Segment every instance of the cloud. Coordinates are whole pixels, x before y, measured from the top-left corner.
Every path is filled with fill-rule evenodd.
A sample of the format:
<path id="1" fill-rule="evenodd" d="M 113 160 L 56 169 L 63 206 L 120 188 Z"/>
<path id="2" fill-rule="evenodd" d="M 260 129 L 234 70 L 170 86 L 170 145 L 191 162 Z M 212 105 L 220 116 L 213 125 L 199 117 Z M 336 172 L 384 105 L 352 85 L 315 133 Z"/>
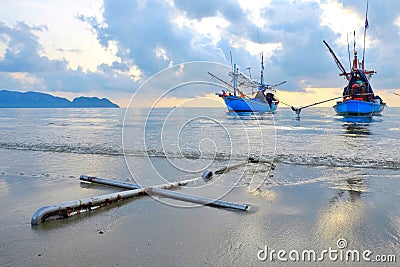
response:
<path id="1" fill-rule="evenodd" d="M 0 71 L 9 72 L 25 72 L 34 73 L 52 70 L 61 70 L 65 68 L 66 62 L 59 60 L 50 60 L 45 56 L 41 56 L 42 51 L 42 47 L 38 42 L 35 32 L 47 30 L 46 26 L 30 26 L 22 22 L 18 22 L 13 28 L 7 26 L 3 23 L 0 23 L 0 32 L 2 37 L 1 40 L 7 42 L 7 47 L 1 60 L 0 61 Z"/>
<path id="2" fill-rule="evenodd" d="M 133 91 L 131 87 L 137 87 L 134 76 L 130 72 L 130 67 L 116 62 L 110 66 L 104 64 L 99 66 L 98 71 L 88 71 L 84 72 L 81 67 L 74 70 L 70 68 L 65 60 L 55 60 L 43 55 L 43 47 L 39 44 L 37 35 L 34 32 L 46 30 L 45 26 L 30 26 L 22 22 L 18 22 L 14 27 L 10 27 L 1 22 L 0 27 L 0 42 L 4 43 L 6 48 L 3 55 L 0 59 L 0 87 L 3 89 L 14 89 L 28 91 L 44 91 L 49 92 L 54 91 L 77 92 L 87 92 L 94 91 L 103 92 L 118 90 L 129 92 Z"/>
<path id="3" fill-rule="evenodd" d="M 83 1 L 81 10 L 78 3 L 73 1 L 65 6 L 66 12 L 58 20 L 51 14 L 48 24 L 33 6 L 20 5 L 18 20 L 10 24 L 11 18 L 6 16 L 8 24 L 0 22 L 0 88 L 22 90 L 39 88 L 44 91 L 61 91 L 78 93 L 99 92 L 100 96 L 114 92 L 132 94 L 149 76 L 173 65 L 193 61 L 207 61 L 230 65 L 230 50 L 234 61 L 244 73 L 248 73 L 247 68 L 251 67 L 253 79 L 259 79 L 261 52 L 264 56 L 265 74 L 268 83 L 277 83 L 284 80 L 289 81 L 279 90 L 300 91 L 313 87 L 332 88 L 341 88 L 346 82 L 338 76 L 339 72 L 322 40 L 329 43 L 344 66 L 348 69 L 347 34 L 356 31 L 357 50 L 362 54 L 365 7 L 365 0 L 301 0 L 233 1 L 211 0 L 194 1 L 178 0 L 104 0 L 102 4 L 97 2 L 91 10 L 91 3 Z M 396 65 L 400 58 L 400 9 L 394 0 L 376 2 L 370 0 L 368 13 L 370 27 L 367 31 L 366 46 L 366 67 L 379 71 L 371 82 L 378 88 L 396 88 L 400 73 Z M 61 23 L 82 28 L 76 36 L 73 31 L 62 28 Z M 60 10 L 56 4 L 46 3 L 48 14 Z M 186 96 L 194 96 L 199 93 L 199 88 L 185 90 Z M 1 15 L 14 3 L 2 3 Z M 207 79 L 206 69 L 198 69 L 205 73 L 193 77 Z M 60 32 L 66 33 L 61 37 L 69 36 L 68 41 L 61 42 Z M 25 16 L 29 22 L 21 21 Z"/>
<path id="4" fill-rule="evenodd" d="M 177 8 L 185 12 L 190 18 L 200 20 L 203 18 L 212 17 L 216 15 L 220 9 L 224 2 L 228 4 L 230 4 L 225 1 L 211 0 L 197 1 L 175 0 L 174 3 Z"/>
<path id="5" fill-rule="evenodd" d="M 83 51 L 79 49 L 69 49 L 57 48 L 56 50 L 63 53 L 65 52 L 76 53 L 80 53 Z"/>

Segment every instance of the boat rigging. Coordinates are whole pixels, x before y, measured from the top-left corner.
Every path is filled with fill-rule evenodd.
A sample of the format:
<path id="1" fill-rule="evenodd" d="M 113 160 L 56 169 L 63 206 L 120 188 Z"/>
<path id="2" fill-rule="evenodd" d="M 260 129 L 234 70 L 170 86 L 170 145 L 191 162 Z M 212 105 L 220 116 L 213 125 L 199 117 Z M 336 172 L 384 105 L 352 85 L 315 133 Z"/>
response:
<path id="1" fill-rule="evenodd" d="M 223 98 L 229 112 L 274 112 L 278 107 L 279 101 L 275 96 L 276 91 L 275 88 L 285 83 L 285 81 L 273 85 L 265 84 L 264 81 L 264 68 L 263 55 L 261 55 L 261 61 L 260 82 L 255 81 L 240 72 L 236 65 L 237 64 L 232 64 L 232 56 L 231 59 L 232 70 L 229 74 L 232 78 L 231 83 L 209 72 L 207 73 L 212 77 L 230 88 L 228 95 L 223 89 L 221 93 L 216 93 L 219 97 Z M 251 93 L 246 94 L 244 92 L 246 88 L 251 89 Z"/>

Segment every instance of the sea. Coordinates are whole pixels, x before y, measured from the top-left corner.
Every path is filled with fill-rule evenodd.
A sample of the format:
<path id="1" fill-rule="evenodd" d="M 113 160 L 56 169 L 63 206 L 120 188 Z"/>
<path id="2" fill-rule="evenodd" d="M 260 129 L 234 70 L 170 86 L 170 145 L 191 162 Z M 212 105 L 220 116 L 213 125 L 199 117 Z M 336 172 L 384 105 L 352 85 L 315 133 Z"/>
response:
<path id="1" fill-rule="evenodd" d="M 274 114 L 241 114 L 229 113 L 223 108 L 174 108 L 102 109 L 0 109 L 0 195 L 2 215 L 0 219 L 0 265 L 52 265 L 56 263 L 78 265 L 117 265 L 190 266 L 207 265 L 236 266 L 246 264 L 259 266 L 297 264 L 315 266 L 319 260 L 326 265 L 361 265 L 369 261 L 395 265 L 400 259 L 400 108 L 388 107 L 381 115 L 370 118 L 344 118 L 335 114 L 332 108 L 304 108 L 299 119 L 291 109 L 281 108 Z M 164 198 L 143 198 L 91 215 L 45 223 L 39 228 L 30 227 L 30 217 L 40 207 L 70 200 L 119 191 L 113 188 L 80 184 L 79 176 L 83 174 L 149 186 L 199 177 L 206 170 L 214 172 L 212 181 L 190 184 L 184 192 L 249 204 L 252 210 L 246 214 L 198 206 Z M 63 239 L 87 231 L 76 242 L 70 240 L 64 248 L 60 243 Z M 359 252 L 359 259 L 346 259 L 348 250 Z M 111 238 L 90 243 L 90 239 L 102 238 L 99 229 Z M 134 211 L 142 221 L 130 216 L 134 207 L 142 207 Z M 104 252 L 109 242 L 115 247 L 108 254 Z M 177 233 L 173 225 L 180 225 L 185 233 Z M 215 171 L 227 167 L 225 173 L 218 175 Z M 310 259 L 301 259 L 306 249 Z M 309 255 L 310 250 L 316 251 L 316 259 Z"/>

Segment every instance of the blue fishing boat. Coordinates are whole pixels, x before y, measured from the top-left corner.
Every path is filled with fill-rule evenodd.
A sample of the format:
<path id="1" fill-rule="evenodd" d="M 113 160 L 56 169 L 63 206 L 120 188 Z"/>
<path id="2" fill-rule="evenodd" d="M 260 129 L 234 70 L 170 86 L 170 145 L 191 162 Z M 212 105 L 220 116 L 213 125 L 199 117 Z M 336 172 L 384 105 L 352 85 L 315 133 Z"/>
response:
<path id="1" fill-rule="evenodd" d="M 376 71 L 369 71 L 364 69 L 365 43 L 366 30 L 369 26 L 367 17 L 368 9 L 368 1 L 367 3 L 367 7 L 364 32 L 364 47 L 362 60 L 359 62 L 355 48 L 355 40 L 354 43 L 354 58 L 352 64 L 350 64 L 350 72 L 347 72 L 336 56 L 333 51 L 325 41 L 323 41 L 328 48 L 334 59 L 337 65 L 342 72 L 339 76 L 345 76 L 348 82 L 347 86 L 344 87 L 342 101 L 338 101 L 333 107 L 338 115 L 355 117 L 353 116 L 368 117 L 379 114 L 383 111 L 386 105 L 378 95 L 375 95 L 369 80 Z M 349 56 L 349 62 L 350 60 L 350 51 L 348 48 Z"/>
<path id="2" fill-rule="evenodd" d="M 274 88 L 286 82 L 286 81 L 273 85 L 264 84 L 264 76 L 263 72 L 264 68 L 263 63 L 263 55 L 261 58 L 261 75 L 260 82 L 254 81 L 239 71 L 235 64 L 233 65 L 233 69 L 229 74 L 233 79 L 232 85 L 228 82 L 227 82 L 213 74 L 209 73 L 212 77 L 228 86 L 227 92 L 223 89 L 221 93 L 216 93 L 219 97 L 223 98 L 229 112 L 261 112 L 259 113 L 268 112 L 273 112 L 277 110 L 280 101 L 275 96 L 276 91 Z M 251 89 L 250 96 L 244 93 L 245 88 Z"/>
<path id="3" fill-rule="evenodd" d="M 333 107 L 337 113 L 338 115 L 349 116 L 370 116 L 378 114 L 380 114 L 383 110 L 385 106 L 385 103 L 376 103 L 357 100 L 348 100 L 344 102 L 339 102 L 335 105 Z"/>
<path id="4" fill-rule="evenodd" d="M 367 76 L 368 75 L 371 77 L 376 71 L 365 71 L 363 67 L 364 63 L 362 60 L 361 64 L 361 68 L 358 67 L 359 63 L 357 57 L 357 53 L 355 50 L 354 54 L 353 67 L 350 73 L 343 73 L 349 81 L 343 92 L 343 100 L 336 103 L 333 107 L 338 115 L 347 116 L 363 116 L 368 117 L 379 114 L 383 111 L 386 105 L 380 97 L 374 94 L 372 87 Z"/>
<path id="5" fill-rule="evenodd" d="M 262 112 L 260 113 L 267 112 L 272 112 L 276 111 L 277 107 L 278 107 L 279 101 L 271 101 L 271 103 L 266 102 L 258 99 L 259 98 L 250 98 L 234 96 L 224 96 L 222 93 L 220 96 L 221 98 L 222 96 L 227 107 L 229 112 Z"/>

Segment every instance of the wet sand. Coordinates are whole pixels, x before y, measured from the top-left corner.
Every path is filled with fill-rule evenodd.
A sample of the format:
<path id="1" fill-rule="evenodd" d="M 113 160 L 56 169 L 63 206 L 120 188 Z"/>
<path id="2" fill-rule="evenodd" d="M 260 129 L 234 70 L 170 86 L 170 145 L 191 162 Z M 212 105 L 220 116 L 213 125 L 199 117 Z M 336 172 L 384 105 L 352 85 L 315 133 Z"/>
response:
<path id="1" fill-rule="evenodd" d="M 53 161 L 52 167 L 29 166 L 26 161 L 20 174 L 4 168 L 0 173 L 0 205 L 2 213 L 0 221 L 0 266 L 208 266 L 285 266 L 289 265 L 304 266 L 365 266 L 365 260 L 359 263 L 330 260 L 327 256 L 322 262 L 266 260 L 261 262 L 258 258 L 261 249 L 293 251 L 314 250 L 318 252 L 330 248 L 338 250 L 337 241 L 344 238 L 347 242 L 347 249 L 363 251 L 370 250 L 375 255 L 396 255 L 399 262 L 400 254 L 400 195 L 399 174 L 397 170 L 376 170 L 365 168 L 340 168 L 293 165 L 278 163 L 271 176 L 257 193 L 249 194 L 246 177 L 253 169 L 247 170 L 243 179 L 222 199 L 234 202 L 250 204 L 251 210 L 245 213 L 207 207 L 181 208 L 170 204 L 185 204 L 178 201 L 170 201 L 166 204 L 148 196 L 143 196 L 63 220 L 49 221 L 35 227 L 30 226 L 31 215 L 40 207 L 65 201 L 111 193 L 119 190 L 109 187 L 81 184 L 78 180 L 79 174 L 90 174 L 106 178 L 121 177 L 124 182 L 129 175 L 122 158 L 104 156 L 59 154 L 57 160 L 52 153 L 13 151 L 12 159 L 18 158 L 18 153 L 30 153 L 30 157 Z M 218 195 L 226 190 L 226 181 L 218 181 L 211 187 L 196 188 L 197 193 L 207 196 Z M 241 173 L 238 169 L 225 177 L 235 177 Z M 180 192 L 191 192 L 195 189 L 181 188 Z M 99 167 L 92 169 L 97 159 Z M 140 174 L 147 174 L 144 166 Z M 397 266 L 394 262 L 384 266 Z M 72 175 L 70 166 L 75 166 Z"/>

